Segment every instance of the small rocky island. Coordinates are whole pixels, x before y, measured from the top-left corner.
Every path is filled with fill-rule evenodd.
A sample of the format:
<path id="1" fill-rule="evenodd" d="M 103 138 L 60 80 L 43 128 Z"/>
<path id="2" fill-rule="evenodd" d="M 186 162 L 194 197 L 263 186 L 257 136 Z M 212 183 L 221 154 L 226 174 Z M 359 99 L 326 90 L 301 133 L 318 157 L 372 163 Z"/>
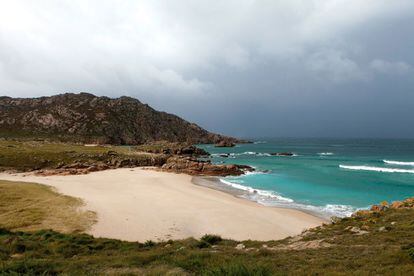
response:
<path id="1" fill-rule="evenodd" d="M 230 140 L 222 140 L 220 141 L 213 146 L 217 147 L 234 147 L 235 145 L 235 143 Z"/>

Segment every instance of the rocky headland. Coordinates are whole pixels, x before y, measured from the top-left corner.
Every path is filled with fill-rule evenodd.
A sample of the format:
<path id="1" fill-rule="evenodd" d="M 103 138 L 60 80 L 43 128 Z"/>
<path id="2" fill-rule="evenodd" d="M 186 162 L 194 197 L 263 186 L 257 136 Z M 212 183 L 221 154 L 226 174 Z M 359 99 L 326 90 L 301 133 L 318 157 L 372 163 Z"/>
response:
<path id="1" fill-rule="evenodd" d="M 0 97 L 0 137 L 7 138 L 14 138 L 30 140 L 42 140 L 90 144 L 137 145 L 164 140 L 171 142 L 186 142 L 191 144 L 204 143 L 219 143 L 223 142 L 227 144 L 241 143 L 246 141 L 210 132 L 175 115 L 156 110 L 134 98 L 124 96 L 119 98 L 100 97 L 87 93 L 67 93 L 48 97 L 32 98 L 22 98 Z"/>

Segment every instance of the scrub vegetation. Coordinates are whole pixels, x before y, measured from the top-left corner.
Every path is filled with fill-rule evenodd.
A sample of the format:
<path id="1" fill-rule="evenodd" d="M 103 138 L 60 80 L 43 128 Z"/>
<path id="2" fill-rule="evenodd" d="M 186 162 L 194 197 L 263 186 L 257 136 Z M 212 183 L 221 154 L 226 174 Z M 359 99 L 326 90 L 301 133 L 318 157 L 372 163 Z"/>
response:
<path id="1" fill-rule="evenodd" d="M 411 205 L 406 207 L 384 209 L 377 212 L 367 212 L 350 218 L 338 219 L 333 223 L 309 230 L 296 237 L 290 237 L 280 241 L 261 242 L 257 241 L 237 241 L 229 240 L 213 235 L 207 235 L 198 240 L 192 239 L 158 242 L 149 241 L 142 243 L 99 238 L 80 233 L 61 233 L 51 230 L 28 231 L 48 226 L 38 222 L 51 220 L 46 216 L 33 220 L 34 225 L 30 225 L 29 220 L 22 224 L 2 223 L 0 231 L 0 271 L 4 274 L 31 274 L 54 275 L 58 274 L 77 275 L 99 275 L 104 274 L 125 275 L 279 275 L 316 274 L 343 275 L 347 274 L 370 275 L 380 274 L 399 275 L 410 275 L 414 269 L 414 210 Z M 31 188 L 52 198 L 62 197 L 39 185 L 30 184 Z M 16 191 L 2 189 L 2 203 L 5 193 L 10 199 Z M 29 212 L 33 212 L 37 205 L 30 205 L 25 208 Z M 67 227 L 75 232 L 82 228 L 70 226 L 74 220 Z M 68 212 L 57 209 L 47 215 L 61 212 Z M 3 183 L 1 187 L 11 185 L 13 183 Z M 72 202 L 65 197 L 59 200 Z M 49 222 L 49 227 L 58 230 Z M 15 229 L 26 230 L 22 232 Z"/>

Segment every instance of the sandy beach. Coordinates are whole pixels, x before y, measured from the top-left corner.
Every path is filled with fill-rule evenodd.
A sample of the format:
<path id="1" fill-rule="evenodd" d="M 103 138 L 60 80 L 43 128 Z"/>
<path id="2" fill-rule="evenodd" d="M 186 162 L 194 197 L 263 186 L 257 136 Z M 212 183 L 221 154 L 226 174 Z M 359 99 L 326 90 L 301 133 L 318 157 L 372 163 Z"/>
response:
<path id="1" fill-rule="evenodd" d="M 198 238 L 207 233 L 220 235 L 225 238 L 240 240 L 252 239 L 257 240 L 275 240 L 298 234 L 305 229 L 317 226 L 325 221 L 320 218 L 297 210 L 268 207 L 216 190 L 193 184 L 189 175 L 160 172 L 141 168 L 119 169 L 96 172 L 85 175 L 57 176 L 49 176 L 45 177 L 30 175 L 0 173 L 0 179 L 4 180 L 34 182 L 54 186 L 58 192 L 83 199 L 86 204 L 84 208 L 97 212 L 98 221 L 89 232 L 96 237 L 105 237 L 131 241 L 135 241 L 179 239 L 191 237 Z"/>

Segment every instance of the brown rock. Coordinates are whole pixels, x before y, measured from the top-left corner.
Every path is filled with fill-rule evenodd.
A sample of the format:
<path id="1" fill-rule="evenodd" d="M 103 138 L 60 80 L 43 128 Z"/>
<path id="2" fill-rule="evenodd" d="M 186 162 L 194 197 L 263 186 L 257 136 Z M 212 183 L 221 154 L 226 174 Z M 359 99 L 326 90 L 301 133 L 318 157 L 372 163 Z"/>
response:
<path id="1" fill-rule="evenodd" d="M 388 206 L 382 205 L 372 205 L 371 209 L 370 210 L 374 212 L 381 212 L 386 210 L 387 208 L 388 210 Z"/>
<path id="2" fill-rule="evenodd" d="M 181 173 L 185 173 L 195 175 L 225 176 L 232 175 L 239 175 L 243 174 L 245 170 L 253 170 L 252 168 L 247 166 L 233 165 L 223 165 L 211 164 L 210 162 L 197 160 L 197 159 L 189 157 L 170 157 L 167 161 L 161 168 L 161 170 L 174 172 Z"/>
<path id="3" fill-rule="evenodd" d="M 351 216 L 356 217 L 364 217 L 368 216 L 373 212 L 369 210 L 359 210 L 356 212 Z"/>
<path id="4" fill-rule="evenodd" d="M 404 205 L 404 203 L 400 201 L 395 201 L 391 204 L 391 208 L 395 209 L 399 209 L 403 207 Z"/>
<path id="5" fill-rule="evenodd" d="M 390 204 L 386 201 L 383 201 L 379 204 L 384 207 L 388 207 L 389 205 Z"/>
<path id="6" fill-rule="evenodd" d="M 78 142 L 85 144 L 120 144 L 137 145 L 153 141 L 165 140 L 173 142 L 208 143 L 215 143 L 222 140 L 237 142 L 247 142 L 241 140 L 209 132 L 197 125 L 184 120 L 174 115 L 157 111 L 136 99 L 125 97 L 113 99 L 106 97 L 99 97 L 86 93 L 74 94 L 69 93 L 50 97 L 32 98 L 20 98 L 0 97 L 0 133 L 11 135 L 16 138 L 26 137 L 30 132 L 30 138 L 34 139 L 47 136 L 49 140 Z"/>
<path id="7" fill-rule="evenodd" d="M 291 152 L 279 152 L 277 153 L 270 153 L 271 155 L 276 156 L 292 156 L 295 154 Z"/>
<path id="8" fill-rule="evenodd" d="M 234 147 L 235 145 L 234 143 L 228 140 L 223 140 L 219 141 L 219 142 L 215 144 L 215 147 Z"/>

